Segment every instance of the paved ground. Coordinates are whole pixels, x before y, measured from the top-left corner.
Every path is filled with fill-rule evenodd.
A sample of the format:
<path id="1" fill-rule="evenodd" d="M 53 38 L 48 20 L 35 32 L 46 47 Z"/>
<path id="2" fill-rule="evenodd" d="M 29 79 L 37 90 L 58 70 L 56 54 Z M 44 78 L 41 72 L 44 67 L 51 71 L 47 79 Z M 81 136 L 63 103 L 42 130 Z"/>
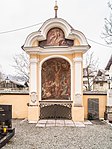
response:
<path id="1" fill-rule="evenodd" d="M 76 127 L 76 123 L 74 123 L 74 126 L 65 126 L 67 125 L 61 126 L 48 126 L 47 128 L 47 124 L 50 124 L 50 120 L 49 122 L 46 122 L 46 127 L 36 127 L 36 124 L 28 124 L 28 122 L 26 121 L 14 120 L 13 123 L 13 127 L 17 128 L 16 129 L 16 133 L 14 137 L 11 140 L 3 149 L 112 149 L 112 126 L 109 125 L 102 122 L 92 122 L 92 124 L 85 124 L 89 122 L 86 121 L 86 123 L 83 123 L 85 127 Z M 55 121 L 55 125 L 59 123 L 61 121 Z M 67 124 L 67 121 L 64 121 L 64 124 Z M 42 124 L 42 120 L 41 123 L 39 124 Z"/>
<path id="2" fill-rule="evenodd" d="M 85 127 L 87 125 L 93 124 L 89 121 L 81 122 L 74 122 L 71 120 L 39 120 L 37 124 L 36 123 L 36 127 L 47 127 L 60 126 L 76 127 Z"/>

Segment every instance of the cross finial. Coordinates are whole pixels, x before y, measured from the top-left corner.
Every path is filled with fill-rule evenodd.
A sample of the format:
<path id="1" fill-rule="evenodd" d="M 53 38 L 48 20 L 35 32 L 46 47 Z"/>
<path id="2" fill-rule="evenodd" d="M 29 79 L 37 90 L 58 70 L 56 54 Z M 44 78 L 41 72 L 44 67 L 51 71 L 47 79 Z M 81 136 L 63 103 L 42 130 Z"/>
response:
<path id="1" fill-rule="evenodd" d="M 55 9 L 55 18 L 57 18 L 57 12 L 58 8 L 57 4 L 57 0 L 55 2 L 54 11 Z"/>

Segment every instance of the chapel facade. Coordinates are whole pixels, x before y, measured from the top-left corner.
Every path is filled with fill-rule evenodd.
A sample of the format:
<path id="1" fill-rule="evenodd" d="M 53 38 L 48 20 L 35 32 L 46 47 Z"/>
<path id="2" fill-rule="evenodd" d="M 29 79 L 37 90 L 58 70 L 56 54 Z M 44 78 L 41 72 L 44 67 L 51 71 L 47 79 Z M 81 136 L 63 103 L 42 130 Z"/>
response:
<path id="1" fill-rule="evenodd" d="M 28 105 L 28 119 L 29 123 L 36 123 L 39 119 L 54 118 L 60 118 L 71 119 L 74 121 L 84 121 L 84 117 L 83 94 L 83 54 L 88 51 L 90 47 L 84 34 L 81 32 L 73 28 L 68 22 L 61 18 L 57 18 L 57 4 L 55 7 L 55 18 L 51 18 L 44 22 L 40 29 L 37 31 L 32 33 L 27 37 L 23 48 L 30 57 L 30 86 L 29 93 L 30 99 Z"/>

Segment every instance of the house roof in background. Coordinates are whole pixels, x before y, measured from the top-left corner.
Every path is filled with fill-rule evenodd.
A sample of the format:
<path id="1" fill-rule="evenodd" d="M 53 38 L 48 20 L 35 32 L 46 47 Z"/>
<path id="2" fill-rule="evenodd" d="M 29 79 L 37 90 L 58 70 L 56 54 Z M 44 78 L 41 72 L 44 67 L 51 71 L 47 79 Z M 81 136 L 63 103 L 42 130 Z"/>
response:
<path id="1" fill-rule="evenodd" d="M 111 65 L 112 65 L 112 54 L 111 56 L 105 69 L 105 70 L 109 70 Z"/>

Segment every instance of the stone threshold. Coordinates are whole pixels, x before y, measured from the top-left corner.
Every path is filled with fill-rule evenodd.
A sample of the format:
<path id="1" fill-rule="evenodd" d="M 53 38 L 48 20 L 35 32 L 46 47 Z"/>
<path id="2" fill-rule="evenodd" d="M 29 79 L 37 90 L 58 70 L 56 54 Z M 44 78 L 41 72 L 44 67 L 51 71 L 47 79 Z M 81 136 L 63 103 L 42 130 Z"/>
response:
<path id="1" fill-rule="evenodd" d="M 55 127 L 53 126 L 57 127 L 55 126 L 60 127 L 58 126 L 65 127 L 63 126 L 68 127 L 83 127 L 83 128 L 87 126 L 85 125 L 91 125 L 92 123 L 88 120 L 87 120 L 83 122 L 74 122 L 71 120 L 60 120 L 56 119 L 58 120 L 50 119 L 41 119 L 43 120 L 39 120 L 36 125 L 36 127 Z"/>

